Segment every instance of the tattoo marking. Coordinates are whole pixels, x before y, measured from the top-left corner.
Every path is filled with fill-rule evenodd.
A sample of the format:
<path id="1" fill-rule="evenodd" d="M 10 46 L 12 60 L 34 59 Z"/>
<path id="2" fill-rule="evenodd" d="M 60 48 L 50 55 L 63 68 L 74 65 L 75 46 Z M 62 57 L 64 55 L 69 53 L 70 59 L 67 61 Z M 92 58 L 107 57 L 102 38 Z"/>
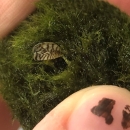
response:
<path id="1" fill-rule="evenodd" d="M 124 109 L 126 109 L 122 111 L 123 117 L 122 122 L 121 123 L 123 128 L 126 129 L 130 127 L 130 106 L 128 105 L 126 105 Z"/>
<path id="2" fill-rule="evenodd" d="M 115 100 L 110 99 L 106 98 L 103 98 L 103 99 L 99 101 L 98 106 L 94 106 L 91 110 L 92 113 L 100 117 L 101 116 L 105 118 L 106 125 L 107 123 L 108 125 L 112 123 L 113 121 L 113 115 L 112 117 L 111 112 L 115 103 Z"/>

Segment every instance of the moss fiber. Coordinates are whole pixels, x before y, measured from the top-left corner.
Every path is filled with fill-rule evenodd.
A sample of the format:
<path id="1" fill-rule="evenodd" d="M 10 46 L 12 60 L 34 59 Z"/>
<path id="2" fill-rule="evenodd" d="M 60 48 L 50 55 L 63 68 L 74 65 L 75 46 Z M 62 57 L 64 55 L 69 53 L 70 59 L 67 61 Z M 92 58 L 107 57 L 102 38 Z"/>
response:
<path id="1" fill-rule="evenodd" d="M 8 103 L 14 114 L 14 118 L 18 119 L 25 130 L 31 130 L 48 112 L 69 95 L 85 87 L 93 85 L 106 84 L 117 85 L 126 88 L 130 91 L 130 18 L 118 9 L 102 1 L 92 0 L 42 0 L 36 4 L 37 8 L 35 12 L 31 15 L 7 38 L 1 41 L 0 48 L 0 78 L 2 85 L 1 92 L 4 98 Z M 65 58 L 69 61 L 69 64 L 61 57 L 54 60 L 37 62 L 33 60 L 33 56 L 32 49 L 34 45 L 40 42 L 50 42 L 48 41 L 54 42 L 59 45 Z"/>

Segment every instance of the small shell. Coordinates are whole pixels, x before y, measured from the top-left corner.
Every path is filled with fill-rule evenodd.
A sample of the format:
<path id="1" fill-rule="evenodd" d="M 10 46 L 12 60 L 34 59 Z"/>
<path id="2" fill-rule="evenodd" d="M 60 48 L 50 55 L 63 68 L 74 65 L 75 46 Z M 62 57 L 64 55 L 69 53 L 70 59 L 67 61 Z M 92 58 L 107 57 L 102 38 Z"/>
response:
<path id="1" fill-rule="evenodd" d="M 55 59 L 62 56 L 60 48 L 58 45 L 52 42 L 42 42 L 44 43 L 39 43 L 34 46 L 32 52 L 33 50 L 34 56 L 35 57 L 33 57 L 35 61 L 49 60 L 54 59 Z"/>

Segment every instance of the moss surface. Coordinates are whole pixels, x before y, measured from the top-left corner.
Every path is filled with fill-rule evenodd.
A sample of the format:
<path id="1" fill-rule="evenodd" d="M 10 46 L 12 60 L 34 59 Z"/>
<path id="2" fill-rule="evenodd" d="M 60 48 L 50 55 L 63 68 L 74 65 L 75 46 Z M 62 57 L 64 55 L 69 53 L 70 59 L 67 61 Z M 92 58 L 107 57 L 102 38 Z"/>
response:
<path id="1" fill-rule="evenodd" d="M 42 0 L 37 5 L 37 10 L 25 21 L 21 25 L 17 30 L 6 39 L 2 40 L 0 46 L 0 79 L 4 87 L 1 90 L 1 92 L 11 108 L 14 114 L 14 117 L 19 119 L 25 130 L 31 130 L 44 116 L 47 113 L 66 97 L 78 90 L 91 85 L 108 84 L 122 86 L 130 90 L 130 18 L 125 14 L 121 12 L 116 8 L 104 2 L 99 2 L 96 0 Z M 51 41 L 59 45 L 65 58 L 71 62 L 67 64 L 62 57 L 58 58 L 54 60 L 37 62 L 33 60 L 33 55 L 32 50 L 33 46 L 39 42 L 43 42 L 46 41 Z"/>

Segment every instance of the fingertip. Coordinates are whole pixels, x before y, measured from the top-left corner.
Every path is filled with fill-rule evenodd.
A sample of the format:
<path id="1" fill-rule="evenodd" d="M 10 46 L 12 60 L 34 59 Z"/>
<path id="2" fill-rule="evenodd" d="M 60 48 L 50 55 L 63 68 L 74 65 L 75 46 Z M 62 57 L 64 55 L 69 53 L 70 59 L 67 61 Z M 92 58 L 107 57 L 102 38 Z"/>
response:
<path id="1" fill-rule="evenodd" d="M 130 118 L 130 100 L 129 102 L 130 96 L 130 92 L 125 89 L 114 86 L 112 86 L 102 85 L 91 90 L 86 94 L 83 95 L 80 101 L 75 108 L 70 116 L 68 120 L 67 126 L 67 130 L 87 130 L 85 129 L 94 130 L 98 129 L 103 130 L 116 130 L 114 129 L 122 130 L 126 128 L 129 130 L 130 130 L 130 124 L 129 126 L 130 121 L 129 116 Z"/>
<path id="2" fill-rule="evenodd" d="M 129 109 L 130 100 L 130 94 L 128 90 L 114 86 L 106 85 L 102 85 L 100 86 L 95 86 L 84 89 L 77 92 L 72 95 L 66 99 L 62 102 L 47 115 L 46 116 L 33 130 L 62 130 L 87 130 L 85 129 L 94 130 L 100 127 L 100 130 L 105 130 L 103 129 L 110 130 L 114 130 L 116 129 L 121 130 L 125 128 L 129 129 L 129 125 L 130 121 L 125 122 L 125 114 L 129 115 L 129 112 L 125 109 L 127 105 Z"/>
<path id="3" fill-rule="evenodd" d="M 117 7 L 122 11 L 128 14 L 129 16 L 130 14 L 130 0 L 105 0 L 107 1 L 111 4 L 112 4 Z"/>
<path id="4" fill-rule="evenodd" d="M 1 0 L 0 3 L 0 39 L 4 38 L 8 34 L 17 26 L 18 26 L 20 22 L 26 18 L 35 8 L 35 4 L 33 4 L 37 1 L 35 0 L 8 0 L 4 1 L 6 0 Z"/>

